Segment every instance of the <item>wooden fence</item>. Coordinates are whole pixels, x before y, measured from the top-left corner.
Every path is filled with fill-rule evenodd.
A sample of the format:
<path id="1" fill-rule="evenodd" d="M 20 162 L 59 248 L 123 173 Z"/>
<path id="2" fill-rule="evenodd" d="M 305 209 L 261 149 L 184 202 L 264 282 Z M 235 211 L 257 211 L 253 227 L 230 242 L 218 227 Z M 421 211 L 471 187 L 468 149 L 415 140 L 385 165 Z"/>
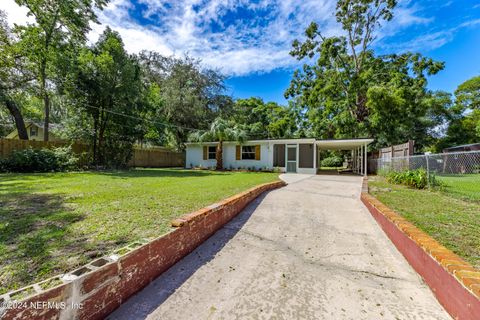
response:
<path id="1" fill-rule="evenodd" d="M 380 152 L 379 157 L 383 159 L 393 158 L 398 157 L 405 157 L 410 156 L 414 154 L 414 140 L 410 140 L 406 143 L 392 146 L 380 149 Z"/>
<path id="2" fill-rule="evenodd" d="M 184 153 L 172 151 L 168 149 L 159 147 L 151 148 L 136 148 L 135 146 L 133 156 L 129 163 L 129 166 L 134 167 L 183 167 L 185 158 Z M 34 149 L 49 148 L 68 146 L 71 146 L 74 153 L 80 155 L 80 160 L 81 164 L 86 164 L 90 150 L 88 145 L 80 143 L 58 142 L 48 142 L 28 140 L 0 139 L 0 158 L 4 158 L 10 155 L 13 151 L 26 149 L 30 147 Z"/>
<path id="3" fill-rule="evenodd" d="M 134 148 L 134 154 L 132 158 L 129 163 L 129 166 L 134 167 L 184 167 L 185 156 L 183 152 L 177 152 L 173 151 L 163 148 L 154 148 L 150 149 L 140 148 Z"/>

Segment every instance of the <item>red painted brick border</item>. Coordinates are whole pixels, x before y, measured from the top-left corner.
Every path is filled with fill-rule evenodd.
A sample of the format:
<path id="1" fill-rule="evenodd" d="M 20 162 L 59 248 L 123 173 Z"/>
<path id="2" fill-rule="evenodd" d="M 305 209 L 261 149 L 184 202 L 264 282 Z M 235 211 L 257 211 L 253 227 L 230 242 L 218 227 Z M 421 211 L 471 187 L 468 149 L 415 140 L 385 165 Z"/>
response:
<path id="1" fill-rule="evenodd" d="M 411 265 L 430 287 L 438 300 L 454 319 L 469 320 L 480 320 L 480 270 L 476 269 L 432 238 L 369 194 L 363 189 L 361 199 L 377 222 L 398 249 Z"/>
<path id="2" fill-rule="evenodd" d="M 192 251 L 226 223 L 234 217 L 252 201 L 262 193 L 285 185 L 284 181 L 271 182 L 253 188 L 205 208 L 199 210 L 172 221 L 173 231 L 151 241 L 141 241 L 116 251 L 114 255 L 98 259 L 89 264 L 70 273 L 62 278 L 56 277 L 5 295 L 0 297 L 0 308 L 3 303 L 8 308 L 0 309 L 0 318 L 5 320 L 16 319 L 79 319 L 84 320 L 104 318 L 118 307 L 123 302 Z M 15 295 L 29 290 L 35 293 L 21 300 L 14 301 Z M 50 289 L 48 283 L 54 283 Z M 73 307 L 82 305 L 81 309 Z"/>

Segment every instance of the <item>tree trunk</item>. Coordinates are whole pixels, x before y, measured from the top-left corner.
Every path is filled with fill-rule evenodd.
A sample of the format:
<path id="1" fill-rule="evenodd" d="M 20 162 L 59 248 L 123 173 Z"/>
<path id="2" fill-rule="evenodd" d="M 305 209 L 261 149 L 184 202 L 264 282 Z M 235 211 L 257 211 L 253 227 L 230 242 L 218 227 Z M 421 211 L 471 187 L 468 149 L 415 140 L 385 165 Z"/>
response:
<path id="1" fill-rule="evenodd" d="M 49 125 L 50 105 L 50 100 L 48 95 L 45 91 L 44 96 L 44 109 L 45 107 L 44 114 L 45 118 L 44 119 L 44 141 L 49 141 Z"/>
<path id="2" fill-rule="evenodd" d="M 219 142 L 216 149 L 216 170 L 223 170 L 223 141 L 219 141 Z"/>
<path id="3" fill-rule="evenodd" d="M 49 141 L 49 125 L 50 105 L 50 101 L 46 88 L 46 61 L 42 61 L 41 63 L 40 74 L 40 93 L 43 99 L 44 105 L 44 141 Z"/>
<path id="4" fill-rule="evenodd" d="M 96 115 L 94 115 L 94 122 L 93 141 L 93 162 L 95 166 L 98 165 L 98 160 L 97 143 L 97 139 L 98 125 L 98 121 Z"/>
<path id="5" fill-rule="evenodd" d="M 1 100 L 3 100 L 7 108 L 14 119 L 18 134 L 20 140 L 29 140 L 28 134 L 26 128 L 24 120 L 20 110 L 14 101 L 10 98 L 2 94 L 1 96 Z"/>

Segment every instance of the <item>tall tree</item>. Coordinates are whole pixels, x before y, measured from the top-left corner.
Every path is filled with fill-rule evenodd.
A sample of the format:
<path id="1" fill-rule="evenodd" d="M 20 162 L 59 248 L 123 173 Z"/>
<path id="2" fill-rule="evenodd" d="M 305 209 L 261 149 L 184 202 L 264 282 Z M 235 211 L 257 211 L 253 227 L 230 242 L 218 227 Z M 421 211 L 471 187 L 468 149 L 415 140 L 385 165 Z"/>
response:
<path id="1" fill-rule="evenodd" d="M 476 143 L 480 141 L 480 76 L 476 76 L 460 84 L 455 91 L 455 103 L 449 111 L 448 118 L 448 127 L 445 135 L 441 137 L 435 146 L 435 151 L 439 152 L 448 147 L 465 144 Z"/>
<path id="2" fill-rule="evenodd" d="M 471 109 L 480 109 L 480 76 L 476 76 L 466 81 L 459 85 L 455 92 L 456 100 L 456 104 L 464 110 Z"/>
<path id="3" fill-rule="evenodd" d="M 53 0 L 15 0 L 19 5 L 24 6 L 28 9 L 28 15 L 35 19 L 35 23 L 29 23 L 25 26 L 19 26 L 16 28 L 22 42 L 24 52 L 28 55 L 32 62 L 35 62 L 33 71 L 38 83 L 39 96 L 43 99 L 44 109 L 44 138 L 47 142 L 49 138 L 50 104 L 50 97 L 48 89 L 49 73 L 49 69 L 56 56 L 59 52 L 60 47 L 68 43 L 84 42 L 86 35 L 90 29 L 89 23 L 98 21 L 93 9 L 98 8 L 102 9 L 108 0 L 69 0 L 65 1 Z"/>
<path id="4" fill-rule="evenodd" d="M 223 143 L 226 141 L 237 141 L 241 143 L 246 140 L 246 132 L 237 125 L 232 121 L 228 121 L 224 119 L 220 118 L 216 118 L 212 123 L 209 130 L 205 131 L 195 131 L 189 135 L 189 141 L 196 142 L 210 142 L 217 141 L 218 143 L 216 149 L 216 170 L 223 170 Z"/>
<path id="5" fill-rule="evenodd" d="M 140 54 L 139 58 L 146 77 L 146 82 L 155 89 L 158 96 L 157 105 L 154 116 L 157 121 L 168 124 L 156 128 L 164 143 L 177 148 L 181 148 L 183 143 L 187 138 L 192 129 L 207 129 L 214 119 L 218 116 L 226 116 L 231 112 L 233 104 L 231 97 L 225 95 L 224 78 L 218 71 L 202 68 L 200 61 L 188 57 L 182 58 L 165 57 L 155 52 L 144 51 Z"/>
<path id="6" fill-rule="evenodd" d="M 302 69 L 295 72 L 289 88 L 286 92 L 286 97 L 294 97 L 297 104 L 304 109 L 307 117 L 311 120 L 306 129 L 311 135 L 329 138 L 348 136 L 372 136 L 376 138 L 376 145 L 395 143 L 404 138 L 404 133 L 410 132 L 418 125 L 424 125 L 419 120 L 429 112 L 427 103 L 423 103 L 425 99 L 430 99 L 433 93 L 427 91 L 427 75 L 432 75 L 443 69 L 443 64 L 417 54 L 410 53 L 376 56 L 372 46 L 379 28 L 383 23 L 392 19 L 397 2 L 393 0 L 338 0 L 336 11 L 337 22 L 342 26 L 343 34 L 338 36 L 325 37 L 318 24 L 312 23 L 305 31 L 306 39 L 302 42 L 295 40 L 291 54 L 298 59 L 315 58 L 313 65 L 306 63 Z M 401 130 L 402 135 L 397 134 Z"/>
<path id="7" fill-rule="evenodd" d="M 15 92 L 20 89 L 24 89 L 32 79 L 32 75 L 27 72 L 27 64 L 22 54 L 19 49 L 18 44 L 7 23 L 6 18 L 6 14 L 0 10 L 0 61 L 3 61 L 0 65 L 0 105 L 4 105 L 13 119 L 20 139 L 24 140 L 28 140 L 28 136 L 23 116 L 21 109 L 15 100 L 13 96 Z"/>
<path id="8" fill-rule="evenodd" d="M 120 35 L 116 32 L 107 27 L 95 45 L 91 48 L 84 48 L 80 53 L 77 61 L 78 69 L 73 83 L 69 89 L 72 100 L 87 117 L 87 121 L 84 126 L 79 126 L 78 130 L 92 128 L 86 132 L 82 132 L 91 138 L 92 144 L 94 161 L 95 165 L 119 166 L 126 165 L 132 153 L 133 144 L 140 134 L 141 125 L 144 121 L 142 111 L 145 95 L 142 84 L 141 70 L 137 59 L 126 52 Z"/>
<path id="9" fill-rule="evenodd" d="M 292 138 L 295 134 L 297 130 L 297 121 L 298 115 L 292 107 L 285 107 L 273 102 L 265 103 L 262 99 L 253 97 L 246 99 L 240 99 L 236 100 L 233 112 L 230 118 L 235 122 L 244 126 L 250 139 L 254 138 L 259 139 L 263 139 L 268 138 L 272 139 L 287 138 Z"/>

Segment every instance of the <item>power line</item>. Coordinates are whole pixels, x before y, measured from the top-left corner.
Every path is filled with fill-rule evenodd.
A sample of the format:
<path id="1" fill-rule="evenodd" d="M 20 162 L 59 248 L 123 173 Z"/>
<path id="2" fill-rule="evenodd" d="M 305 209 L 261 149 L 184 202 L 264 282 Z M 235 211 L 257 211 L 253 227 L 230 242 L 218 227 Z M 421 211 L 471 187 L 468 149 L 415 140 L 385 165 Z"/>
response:
<path id="1" fill-rule="evenodd" d="M 161 122 L 154 120 L 137 117 L 129 115 L 123 113 L 97 107 L 89 105 L 86 105 L 87 107 L 111 113 L 117 115 L 126 117 L 137 120 L 144 121 L 164 126 L 173 127 L 190 130 L 201 131 L 201 130 L 184 126 L 181 126 L 168 123 Z"/>
<path id="2" fill-rule="evenodd" d="M 158 125 L 166 127 L 176 128 L 190 130 L 190 131 L 205 132 L 210 131 L 207 129 L 200 129 L 168 123 L 162 122 L 155 120 L 138 117 L 130 115 L 120 112 L 102 108 L 90 105 L 85 105 L 86 107 L 98 110 L 125 117 L 143 122 L 147 122 Z M 268 132 L 264 131 L 265 132 L 261 132 L 253 134 L 248 134 L 245 136 L 250 137 L 256 137 L 259 135 L 264 135 L 268 136 Z M 128 126 L 112 121 L 115 124 L 127 128 L 131 128 Z M 65 128 L 62 124 L 54 124 L 56 125 Z M 11 124 L 10 127 L 15 125 Z M 126 137 L 128 136 L 123 136 Z"/>
<path id="3" fill-rule="evenodd" d="M 97 107 L 89 105 L 86 105 L 87 107 L 107 112 L 121 116 L 127 117 L 133 119 L 142 121 L 146 121 L 154 124 L 158 124 L 163 126 L 179 128 L 195 131 L 202 132 L 206 132 L 210 130 L 206 129 L 200 129 L 183 126 L 176 125 L 157 121 L 155 120 L 147 119 L 133 116 L 123 113 Z M 268 135 L 268 132 L 265 131 L 260 133 L 256 133 L 257 136 L 259 134 Z M 255 135 L 252 134 L 248 135 L 247 133 L 247 137 L 251 137 Z"/>

